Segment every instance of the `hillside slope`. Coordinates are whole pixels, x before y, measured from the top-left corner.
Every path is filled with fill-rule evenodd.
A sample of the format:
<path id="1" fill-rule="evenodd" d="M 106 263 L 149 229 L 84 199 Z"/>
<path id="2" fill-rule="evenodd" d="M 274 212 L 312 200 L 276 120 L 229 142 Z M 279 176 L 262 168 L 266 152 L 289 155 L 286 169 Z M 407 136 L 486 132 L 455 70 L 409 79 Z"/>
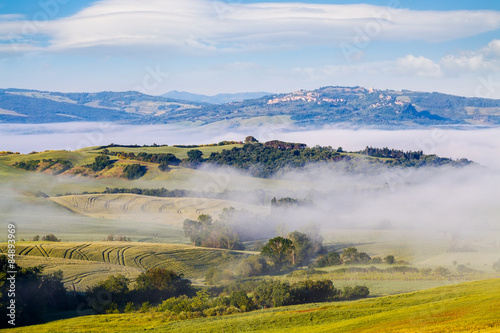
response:
<path id="1" fill-rule="evenodd" d="M 0 123 L 39 123 L 81 121 L 109 121 L 136 124 L 153 124 L 190 123 L 198 125 L 207 124 L 233 119 L 238 127 L 239 120 L 261 117 L 289 116 L 296 126 L 321 126 L 329 124 L 344 123 L 389 127 L 404 127 L 446 125 L 500 125 L 500 100 L 462 97 L 438 93 L 367 89 L 360 87 L 335 87 L 331 86 L 308 91 L 304 90 L 288 93 L 263 96 L 263 94 L 236 96 L 220 96 L 219 103 L 231 101 L 223 104 L 213 104 L 185 101 L 158 96 L 151 96 L 132 91 L 125 92 L 73 93 L 45 92 L 32 90 L 6 89 L 0 90 Z M 166 94 L 179 98 L 193 98 L 181 93 Z"/>
<path id="2" fill-rule="evenodd" d="M 146 330 L 153 332 L 317 332 L 350 332 L 472 332 L 500 332 L 500 279 L 461 284 L 394 296 L 350 302 L 336 303 L 324 303 L 285 307 L 228 316 L 203 318 L 183 321 L 170 322 L 160 313 L 139 313 L 92 316 L 69 319 L 30 327 L 30 332 L 98 332 L 104 330 L 108 332 L 142 332 Z M 23 328 L 9 329 L 9 332 L 24 332 Z"/>

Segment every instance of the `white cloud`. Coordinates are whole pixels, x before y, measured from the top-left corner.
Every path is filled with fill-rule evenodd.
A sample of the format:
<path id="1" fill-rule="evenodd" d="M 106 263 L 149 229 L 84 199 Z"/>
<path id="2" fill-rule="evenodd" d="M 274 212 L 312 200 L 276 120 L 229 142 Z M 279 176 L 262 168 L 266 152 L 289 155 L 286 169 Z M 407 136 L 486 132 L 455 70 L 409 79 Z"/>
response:
<path id="1" fill-rule="evenodd" d="M 406 75 L 413 75 L 425 77 L 441 77 L 442 75 L 441 69 L 439 65 L 434 62 L 430 59 L 420 56 L 416 57 L 412 55 L 407 55 L 406 57 L 397 59 L 395 64 L 395 68 L 398 73 Z"/>
<path id="2" fill-rule="evenodd" d="M 500 40 L 494 40 L 485 47 L 479 50 L 475 51 L 463 52 L 458 55 L 448 55 L 442 58 L 440 65 L 451 75 L 466 71 L 492 71 L 500 69 Z"/>
<path id="3" fill-rule="evenodd" d="M 48 50 L 60 50 L 88 48 L 92 47 L 133 48 L 144 46 L 186 51 L 243 50 L 279 47 L 300 47 L 308 45 L 333 45 L 343 42 L 355 44 L 377 39 L 396 41 L 420 40 L 436 42 L 466 37 L 498 29 L 500 25 L 500 13 L 492 11 L 419 11 L 361 4 L 344 5 L 287 3 L 266 3 L 242 4 L 203 0 L 151 0 L 147 1 L 131 0 L 103 0 L 95 3 L 71 17 L 44 22 L 10 21 L 0 23 L 0 38 L 10 35 L 48 36 L 49 42 Z"/>

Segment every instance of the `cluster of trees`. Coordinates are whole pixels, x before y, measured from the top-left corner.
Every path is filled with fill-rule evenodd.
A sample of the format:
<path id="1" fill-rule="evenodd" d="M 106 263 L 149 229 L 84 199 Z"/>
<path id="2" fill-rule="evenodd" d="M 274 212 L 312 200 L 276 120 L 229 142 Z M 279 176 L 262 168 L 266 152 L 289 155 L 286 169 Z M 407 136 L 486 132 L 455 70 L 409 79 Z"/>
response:
<path id="1" fill-rule="evenodd" d="M 121 235 L 119 235 L 109 234 L 106 239 L 106 241 L 115 241 L 130 242 L 132 238 Z"/>
<path id="2" fill-rule="evenodd" d="M 39 235 L 34 236 L 32 239 L 34 241 L 40 241 L 56 242 L 60 242 L 61 240 L 62 239 L 58 239 L 54 234 L 48 234 L 50 235 L 46 235 L 41 238 L 40 237 Z"/>
<path id="3" fill-rule="evenodd" d="M 272 264 L 274 269 L 278 271 L 284 269 L 294 267 L 298 267 L 309 264 L 317 254 L 324 252 L 324 249 L 322 245 L 322 238 L 312 238 L 307 234 L 297 231 L 293 231 L 285 237 L 278 236 L 269 240 L 267 244 L 262 248 L 261 255 L 269 259 Z"/>
<path id="4" fill-rule="evenodd" d="M 201 214 L 196 221 L 188 219 L 185 220 L 183 224 L 183 228 L 185 236 L 190 238 L 190 240 L 194 246 L 199 246 L 237 250 L 245 249 L 237 232 L 233 229 L 229 223 L 222 218 L 214 222 L 211 216 L 206 214 Z"/>
<path id="5" fill-rule="evenodd" d="M 6 256 L 0 256 L 0 279 L 3 283 L 0 284 L 0 308 L 5 309 L 7 313 L 3 313 L 4 318 L 0 321 L 0 327 L 14 327 L 7 322 L 13 319 L 7 315 L 11 312 L 8 308 L 11 304 L 11 300 L 15 300 L 15 326 L 21 326 L 37 324 L 45 321 L 48 315 L 68 309 L 77 307 L 78 301 L 76 296 L 67 293 L 62 282 L 63 278 L 63 274 L 60 270 L 50 274 L 42 275 L 43 271 L 43 266 L 23 268 L 14 263 L 10 263 Z M 6 278 L 11 278 L 7 271 L 16 271 L 14 285 Z"/>
<path id="6" fill-rule="evenodd" d="M 32 160 L 17 162 L 13 164 L 15 167 L 23 169 L 29 171 L 37 171 L 35 170 L 43 171 L 57 164 L 61 166 L 60 170 L 58 170 L 58 174 L 59 173 L 63 172 L 73 167 L 72 161 L 57 159 L 59 160 L 45 159 L 40 160 Z"/>
<path id="7" fill-rule="evenodd" d="M 183 148 L 190 148 L 209 147 L 219 146 L 230 145 L 241 144 L 244 142 L 238 141 L 228 141 L 224 140 L 226 141 L 221 141 L 218 143 L 207 144 L 197 145 L 173 145 L 174 147 Z"/>
<path id="8" fill-rule="evenodd" d="M 155 163 L 160 164 L 159 169 L 162 171 L 168 171 L 168 165 L 180 165 L 181 160 L 177 158 L 174 154 L 170 153 L 160 153 L 156 154 L 152 153 L 141 152 L 136 155 L 135 153 L 131 152 L 127 153 L 122 151 L 123 152 L 111 152 L 107 149 L 104 149 L 101 153 L 105 155 L 109 155 L 116 156 L 122 159 L 128 159 L 141 161 L 151 163 Z"/>
<path id="9" fill-rule="evenodd" d="M 264 143 L 265 146 L 270 147 L 276 148 L 281 150 L 288 149 L 303 149 L 307 148 L 307 145 L 303 143 L 298 143 L 286 142 L 277 140 L 273 140 Z"/>
<path id="10" fill-rule="evenodd" d="M 225 315 L 259 309 L 306 303 L 356 299 L 369 296 L 369 288 L 362 286 L 346 287 L 342 290 L 336 289 L 331 280 L 306 280 L 293 284 L 270 279 L 258 281 L 238 282 L 228 285 L 222 292 L 217 292 L 213 295 L 204 289 L 195 291 L 187 280 L 172 271 L 157 268 L 146 271 L 137 277 L 135 289 L 129 290 L 129 280 L 123 276 L 111 276 L 107 279 L 89 288 L 87 294 L 96 298 L 100 295 L 101 302 L 92 302 L 93 310 L 99 313 L 118 313 L 122 308 L 124 312 L 137 311 L 145 312 L 151 310 L 164 313 L 166 318 L 176 320 Z M 152 304 L 158 304 L 154 309 Z M 103 293 L 109 297 L 102 297 Z"/>
<path id="11" fill-rule="evenodd" d="M 418 160 L 423 156 L 423 151 L 409 151 L 405 152 L 401 150 L 391 149 L 386 147 L 382 148 L 375 148 L 367 146 L 364 150 L 360 151 L 359 153 L 364 155 L 376 157 L 387 158 L 401 159 Z"/>
<path id="12" fill-rule="evenodd" d="M 94 300 L 88 305 L 97 313 L 116 313 L 120 307 L 125 307 L 128 302 L 137 303 L 148 302 L 153 303 L 157 303 L 162 300 L 181 295 L 193 296 L 195 293 L 190 280 L 184 278 L 182 274 L 179 274 L 171 270 L 160 268 L 152 268 L 140 274 L 135 281 L 136 284 L 134 289 L 130 289 L 130 280 L 122 275 L 111 275 L 107 279 L 87 288 L 86 293 L 88 298 Z"/>
<path id="13" fill-rule="evenodd" d="M 146 166 L 145 166 L 138 164 L 129 164 L 125 166 L 123 171 L 126 178 L 131 180 L 140 178 L 146 174 L 147 170 Z"/>
<path id="14" fill-rule="evenodd" d="M 397 263 L 397 262 L 402 264 L 406 262 L 401 261 L 397 261 L 394 255 L 388 255 L 384 258 L 376 257 L 371 258 L 369 255 L 364 252 L 360 252 L 354 247 L 349 247 L 340 254 L 335 251 L 328 252 L 327 254 L 322 254 L 317 257 L 315 264 L 316 267 L 323 267 L 339 265 L 345 264 L 346 265 L 356 265 L 379 264 L 384 262 L 391 265 Z"/>
<path id="15" fill-rule="evenodd" d="M 110 160 L 111 159 L 107 156 L 103 155 L 100 155 L 95 157 L 95 159 L 93 163 L 89 165 L 87 165 L 92 171 L 96 172 L 104 170 L 105 168 L 109 168 L 113 166 L 114 161 Z"/>
<path id="16" fill-rule="evenodd" d="M 401 150 L 390 149 L 386 147 L 384 148 L 379 148 L 367 147 L 358 153 L 369 156 L 384 158 L 391 158 L 392 160 L 385 162 L 390 165 L 396 165 L 409 167 L 414 166 L 423 166 L 427 165 L 438 166 L 450 164 L 451 165 L 463 166 L 471 164 L 472 162 L 466 159 L 460 159 L 456 161 L 449 158 L 445 158 L 439 157 L 433 154 L 431 155 L 424 155 L 422 151 L 409 151 L 405 152 Z"/>
<path id="17" fill-rule="evenodd" d="M 333 149 L 331 147 L 299 148 L 298 144 L 288 143 L 283 143 L 283 147 L 279 144 L 246 143 L 242 148 L 234 147 L 230 150 L 224 150 L 219 153 L 214 151 L 204 162 L 219 165 L 226 165 L 249 171 L 253 176 L 265 178 L 270 176 L 279 170 L 285 167 L 290 167 L 295 168 L 302 167 L 309 163 L 324 161 L 338 161 L 344 158 Z M 296 148 L 286 149 L 289 145 Z"/>
<path id="18" fill-rule="evenodd" d="M 271 198 L 271 207 L 274 208 L 278 208 L 298 206 L 306 206 L 311 204 L 311 202 L 307 200 L 301 200 L 289 197 L 282 198 L 278 199 L 277 200 L 274 196 L 272 200 Z"/>

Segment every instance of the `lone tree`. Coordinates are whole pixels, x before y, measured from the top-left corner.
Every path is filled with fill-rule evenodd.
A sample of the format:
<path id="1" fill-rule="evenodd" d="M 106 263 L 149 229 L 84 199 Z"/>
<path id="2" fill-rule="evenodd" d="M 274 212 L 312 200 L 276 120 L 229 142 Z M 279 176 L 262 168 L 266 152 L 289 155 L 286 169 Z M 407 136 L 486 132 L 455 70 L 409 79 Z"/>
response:
<path id="1" fill-rule="evenodd" d="M 203 156 L 203 152 L 197 149 L 192 149 L 187 152 L 188 159 L 188 162 L 195 163 L 199 163 L 203 161 L 202 154 Z"/>
<path id="2" fill-rule="evenodd" d="M 387 255 L 384 259 L 385 262 L 390 265 L 394 264 L 396 261 L 394 256 L 392 255 Z"/>
<path id="3" fill-rule="evenodd" d="M 280 237 L 276 237 L 269 240 L 269 241 L 263 248 L 261 255 L 268 257 L 273 263 L 277 270 L 281 269 L 284 265 L 289 264 L 294 264 L 294 252 L 295 248 L 291 239 Z"/>

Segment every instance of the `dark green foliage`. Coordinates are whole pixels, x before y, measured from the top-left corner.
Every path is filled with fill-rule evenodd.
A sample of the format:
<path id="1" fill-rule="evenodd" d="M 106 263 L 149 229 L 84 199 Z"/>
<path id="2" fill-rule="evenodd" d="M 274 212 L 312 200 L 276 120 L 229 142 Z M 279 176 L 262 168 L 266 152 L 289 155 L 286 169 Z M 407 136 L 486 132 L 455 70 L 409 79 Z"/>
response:
<path id="1" fill-rule="evenodd" d="M 291 240 L 293 244 L 294 248 L 293 252 L 295 265 L 300 266 L 307 263 L 308 260 L 315 254 L 314 250 L 313 243 L 306 234 L 298 231 L 295 231 L 288 234 L 287 238 Z"/>
<path id="2" fill-rule="evenodd" d="M 368 287 L 356 285 L 357 286 L 353 287 L 347 286 L 343 288 L 342 294 L 342 298 L 348 300 L 353 300 L 363 298 L 369 296 L 369 291 Z"/>
<path id="3" fill-rule="evenodd" d="M 254 309 L 254 304 L 252 300 L 248 296 L 246 291 L 244 290 L 240 290 L 234 292 L 230 295 L 229 300 L 230 305 L 238 308 L 245 312 L 250 311 Z"/>
<path id="4" fill-rule="evenodd" d="M 57 242 L 58 242 L 62 241 L 55 236 L 56 235 L 50 234 L 42 237 L 42 241 Z"/>
<path id="5" fill-rule="evenodd" d="M 291 239 L 280 237 L 276 237 L 269 240 L 262 250 L 261 255 L 269 258 L 273 263 L 275 269 L 279 270 L 285 266 L 294 265 L 294 251 L 295 247 Z"/>
<path id="6" fill-rule="evenodd" d="M 109 157 L 104 155 L 100 155 L 96 157 L 95 156 L 95 160 L 90 166 L 90 168 L 91 170 L 96 172 L 101 171 L 108 167 L 113 165 L 114 161 L 111 161 Z"/>
<path id="7" fill-rule="evenodd" d="M 197 149 L 192 149 L 194 150 L 189 150 L 187 153 L 188 158 L 187 159 L 188 162 L 202 162 L 203 160 L 202 156 L 203 154 L 204 153 Z"/>
<path id="8" fill-rule="evenodd" d="M 28 160 L 30 161 L 26 161 L 16 162 L 14 165 L 15 167 L 23 169 L 29 171 L 34 171 L 37 169 L 40 162 L 40 160 Z"/>
<path id="9" fill-rule="evenodd" d="M 61 165 L 60 166 L 55 173 L 58 174 L 63 172 L 73 167 L 73 165 L 70 161 L 66 160 L 60 160 L 44 159 L 42 160 L 35 160 L 23 161 L 14 163 L 14 166 L 28 171 L 44 171 L 52 167 L 57 164 Z"/>
<path id="10" fill-rule="evenodd" d="M 347 264 L 366 264 L 370 263 L 371 257 L 366 254 L 366 253 L 362 252 L 358 252 L 357 248 L 352 247 L 348 247 L 350 248 L 345 249 L 342 254 L 341 257 L 344 263 Z"/>
<path id="11" fill-rule="evenodd" d="M 319 255 L 315 263 L 316 268 L 317 267 L 324 267 L 331 266 L 340 265 L 344 264 L 340 256 L 337 252 L 333 251 L 325 255 Z"/>
<path id="12" fill-rule="evenodd" d="M 10 263 L 6 256 L 0 256 L 0 299 L 0 303 L 5 310 L 11 299 L 15 299 L 15 309 L 16 313 L 15 322 L 15 326 L 22 326 L 40 323 L 46 320 L 47 315 L 57 312 L 76 308 L 76 299 L 67 293 L 62 282 L 63 274 L 60 270 L 50 274 L 42 275 L 43 270 L 42 266 L 23 268 L 14 263 Z M 3 318 L 0 322 L 0 327 L 13 327 L 6 322 L 11 318 L 5 317 L 6 313 L 2 311 Z M 15 288 L 11 289 L 11 280 L 6 280 L 13 276 L 6 271 L 17 271 L 15 275 Z"/>
<path id="13" fill-rule="evenodd" d="M 302 167 L 309 163 L 324 161 L 335 161 L 343 158 L 329 147 L 294 149 L 281 148 L 270 145 L 255 143 L 251 144 L 247 143 L 241 148 L 235 147 L 230 150 L 224 150 L 219 153 L 213 152 L 206 161 L 206 163 L 231 166 L 249 171 L 253 176 L 264 177 L 269 177 L 277 171 L 285 167 L 296 168 Z"/>
<path id="14" fill-rule="evenodd" d="M 119 158 L 136 160 L 151 163 L 156 163 L 162 165 L 178 165 L 182 161 L 173 154 L 171 153 L 152 153 L 140 152 L 136 155 L 132 152 L 127 153 L 125 152 L 111 152 L 107 149 L 105 149 L 100 152 L 105 155 L 118 156 Z"/>
<path id="15" fill-rule="evenodd" d="M 254 292 L 255 301 L 257 305 L 267 308 L 270 307 L 276 307 L 293 304 L 293 298 L 290 292 L 291 288 L 288 283 L 275 280 L 262 280 L 258 285 Z"/>
<path id="16" fill-rule="evenodd" d="M 121 274 L 116 276 L 112 275 L 107 278 L 107 279 L 87 288 L 86 293 L 89 299 L 94 300 L 89 304 L 94 312 L 99 314 L 108 313 L 113 313 L 116 309 L 118 304 L 125 303 L 129 298 L 129 286 L 130 280 Z"/>
<path id="17" fill-rule="evenodd" d="M 145 175 L 147 171 L 146 167 L 139 164 L 129 164 L 124 167 L 124 174 L 127 179 L 137 179 Z"/>
<path id="18" fill-rule="evenodd" d="M 463 166 L 471 164 L 472 162 L 466 159 L 462 159 L 455 161 L 449 158 L 442 158 L 435 155 L 424 155 L 422 151 L 409 151 L 405 152 L 401 150 L 390 149 L 386 147 L 384 148 L 378 148 L 366 147 L 364 150 L 359 152 L 361 154 L 374 157 L 395 159 L 389 164 L 409 167 L 416 166 L 438 166 L 450 164 L 453 165 Z"/>
<path id="19" fill-rule="evenodd" d="M 293 299 L 293 304 L 301 304 L 317 302 L 332 301 L 340 296 L 340 291 L 335 288 L 331 280 L 320 280 L 316 281 L 312 280 L 305 280 L 292 285 L 291 292 Z"/>
<path id="20" fill-rule="evenodd" d="M 183 278 L 183 274 L 178 274 L 170 270 L 159 268 L 152 268 L 140 274 L 136 280 L 136 291 L 141 292 L 137 295 L 142 298 L 156 302 L 160 299 L 167 299 L 167 298 L 179 295 L 189 295 L 193 294 L 193 291 L 190 280 Z"/>
<path id="21" fill-rule="evenodd" d="M 387 255 L 384 259 L 384 260 L 386 263 L 391 265 L 395 263 L 396 261 L 394 256 L 392 255 Z"/>
<path id="22" fill-rule="evenodd" d="M 311 204 L 309 201 L 305 200 L 301 200 L 288 197 L 278 199 L 277 200 L 275 196 L 271 201 L 272 208 L 292 207 L 296 206 L 306 206 Z"/>

